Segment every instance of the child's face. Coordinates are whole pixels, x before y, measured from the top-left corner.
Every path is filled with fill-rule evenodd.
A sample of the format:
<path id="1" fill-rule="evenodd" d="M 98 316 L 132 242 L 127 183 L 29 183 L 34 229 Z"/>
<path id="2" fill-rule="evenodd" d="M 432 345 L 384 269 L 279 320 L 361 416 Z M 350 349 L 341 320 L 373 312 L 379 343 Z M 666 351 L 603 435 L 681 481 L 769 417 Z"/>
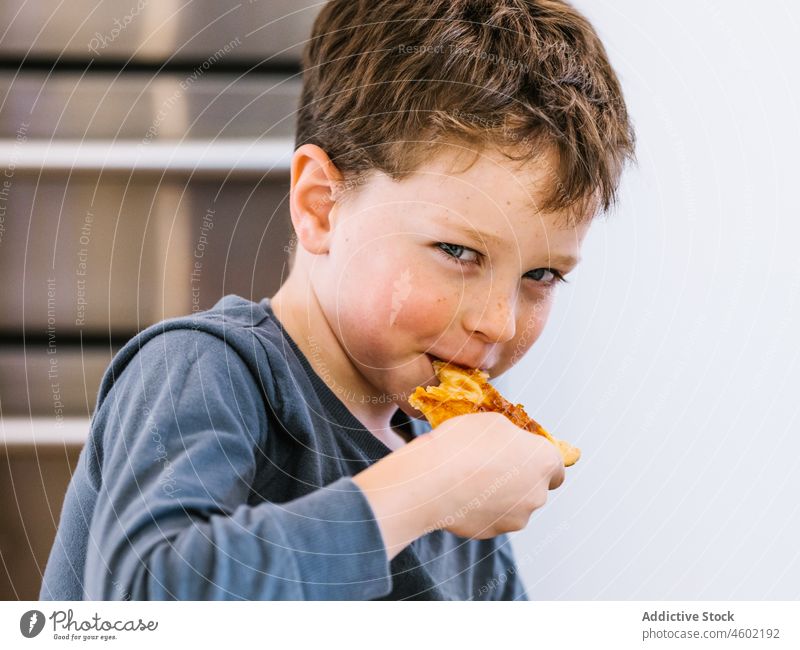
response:
<path id="1" fill-rule="evenodd" d="M 531 163 L 521 170 L 497 153 L 487 152 L 467 172 L 451 172 L 452 156 L 441 156 L 402 182 L 394 182 L 383 174 L 374 176 L 349 200 L 334 207 L 330 216 L 332 224 L 327 255 L 311 257 L 311 276 L 317 298 L 345 353 L 374 390 L 416 417 L 420 415 L 403 400 L 417 385 L 434 383 L 431 356 L 486 370 L 495 378 L 519 361 L 541 334 L 550 311 L 558 274 L 565 275 L 573 269 L 590 221 L 565 229 L 562 214 L 539 213 L 534 201 L 549 176 L 546 163 Z"/>

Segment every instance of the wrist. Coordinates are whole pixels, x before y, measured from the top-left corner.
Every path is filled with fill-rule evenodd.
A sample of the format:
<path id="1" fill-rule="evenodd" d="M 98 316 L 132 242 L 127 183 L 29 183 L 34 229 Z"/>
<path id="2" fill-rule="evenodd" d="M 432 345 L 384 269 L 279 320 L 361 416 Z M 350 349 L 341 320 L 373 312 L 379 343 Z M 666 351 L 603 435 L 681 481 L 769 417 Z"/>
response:
<path id="1" fill-rule="evenodd" d="M 427 470 L 430 441 L 423 436 L 398 449 L 353 477 L 353 481 L 362 491 L 370 504 L 381 532 L 387 554 L 390 560 L 415 539 L 435 529 L 438 519 L 438 493 L 434 484 L 435 472 Z"/>

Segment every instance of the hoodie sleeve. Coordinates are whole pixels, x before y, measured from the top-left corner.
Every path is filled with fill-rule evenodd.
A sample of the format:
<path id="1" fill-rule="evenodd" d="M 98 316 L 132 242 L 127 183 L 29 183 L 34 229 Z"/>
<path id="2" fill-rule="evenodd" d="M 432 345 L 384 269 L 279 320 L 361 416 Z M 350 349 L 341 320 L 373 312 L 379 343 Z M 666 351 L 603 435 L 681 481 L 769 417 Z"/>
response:
<path id="1" fill-rule="evenodd" d="M 93 434 L 102 439 L 101 475 L 96 506 L 92 517 L 84 578 L 86 593 L 90 599 L 256 599 L 369 599 L 389 594 L 392 586 L 387 555 L 375 517 L 366 498 L 350 477 L 344 477 L 303 497 L 284 503 L 247 504 L 260 450 L 270 433 L 265 402 L 255 377 L 235 351 L 217 336 L 197 330 L 175 329 L 156 336 L 143 345 L 120 374 L 93 418 Z"/>
<path id="2" fill-rule="evenodd" d="M 474 586 L 471 600 L 528 600 L 525 586 L 520 574 L 508 534 L 502 534 L 492 539 L 493 550 L 485 556 L 480 568 L 476 573 Z"/>

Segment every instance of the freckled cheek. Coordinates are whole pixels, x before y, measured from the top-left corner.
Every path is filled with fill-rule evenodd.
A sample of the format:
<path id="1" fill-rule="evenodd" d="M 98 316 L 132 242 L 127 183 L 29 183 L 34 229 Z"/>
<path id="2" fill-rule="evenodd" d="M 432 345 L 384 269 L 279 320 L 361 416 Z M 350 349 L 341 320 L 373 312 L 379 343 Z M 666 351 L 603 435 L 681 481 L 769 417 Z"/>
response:
<path id="1" fill-rule="evenodd" d="M 375 239 L 352 253 L 336 272 L 331 274 L 330 282 L 336 282 L 340 308 L 346 315 L 340 313 L 340 318 L 346 318 L 349 326 L 357 330 L 365 343 L 370 339 L 370 344 L 375 344 L 374 338 L 389 333 L 396 335 L 423 327 L 438 310 L 437 304 L 438 296 L 436 285 L 432 278 L 425 275 L 423 267 L 411 252 L 400 246 L 390 246 L 386 240 Z"/>
<path id="2" fill-rule="evenodd" d="M 388 293 L 382 304 L 384 309 L 389 315 L 394 331 L 411 333 L 416 339 L 436 338 L 450 326 L 463 298 L 455 288 L 448 285 L 436 271 L 425 267 L 426 260 L 409 256 L 390 276 L 387 286 Z"/>
<path id="3" fill-rule="evenodd" d="M 422 286 L 414 296 L 410 298 L 403 312 L 403 325 L 405 329 L 412 331 L 419 336 L 430 336 L 437 337 L 451 327 L 459 302 L 458 297 L 441 292 L 438 288 L 429 286 Z"/>
<path id="4" fill-rule="evenodd" d="M 328 280 L 336 286 L 336 290 L 339 295 L 346 295 L 349 302 L 358 307 L 361 312 L 372 312 L 388 303 L 393 291 L 403 293 L 403 286 L 407 281 L 410 270 L 407 265 L 397 263 L 373 242 L 359 242 L 356 250 L 352 251 L 346 259 L 342 259 L 337 267 L 331 271 Z"/>
<path id="5" fill-rule="evenodd" d="M 514 344 L 516 349 L 522 349 L 523 353 L 529 349 L 538 339 L 543 331 L 544 327 L 544 323 L 538 318 L 534 318 L 519 325 L 517 337 L 515 336 Z"/>

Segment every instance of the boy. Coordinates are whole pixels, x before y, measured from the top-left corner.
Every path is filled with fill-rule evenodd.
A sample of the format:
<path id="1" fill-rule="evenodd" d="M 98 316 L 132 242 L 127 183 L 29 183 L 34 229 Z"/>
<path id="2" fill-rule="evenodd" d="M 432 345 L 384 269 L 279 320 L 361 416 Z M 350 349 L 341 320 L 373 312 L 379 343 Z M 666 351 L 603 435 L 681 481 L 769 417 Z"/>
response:
<path id="1" fill-rule="evenodd" d="M 141 332 L 118 353 L 103 379 L 88 441 L 66 497 L 58 534 L 45 572 L 42 599 L 525 599 L 506 533 L 521 528 L 564 478 L 564 467 L 553 445 L 493 413 L 456 417 L 431 430 L 405 399 L 418 385 L 435 383 L 431 363 L 436 358 L 485 369 L 495 378 L 519 360 L 542 332 L 556 286 L 574 266 L 593 215 L 612 204 L 623 165 L 633 157 L 633 135 L 615 74 L 593 29 L 573 8 L 558 0 L 336 0 L 323 7 L 304 55 L 304 83 L 291 176 L 291 216 L 298 240 L 290 275 L 276 295 L 256 303 L 229 294 L 206 313 L 164 321 Z"/>

